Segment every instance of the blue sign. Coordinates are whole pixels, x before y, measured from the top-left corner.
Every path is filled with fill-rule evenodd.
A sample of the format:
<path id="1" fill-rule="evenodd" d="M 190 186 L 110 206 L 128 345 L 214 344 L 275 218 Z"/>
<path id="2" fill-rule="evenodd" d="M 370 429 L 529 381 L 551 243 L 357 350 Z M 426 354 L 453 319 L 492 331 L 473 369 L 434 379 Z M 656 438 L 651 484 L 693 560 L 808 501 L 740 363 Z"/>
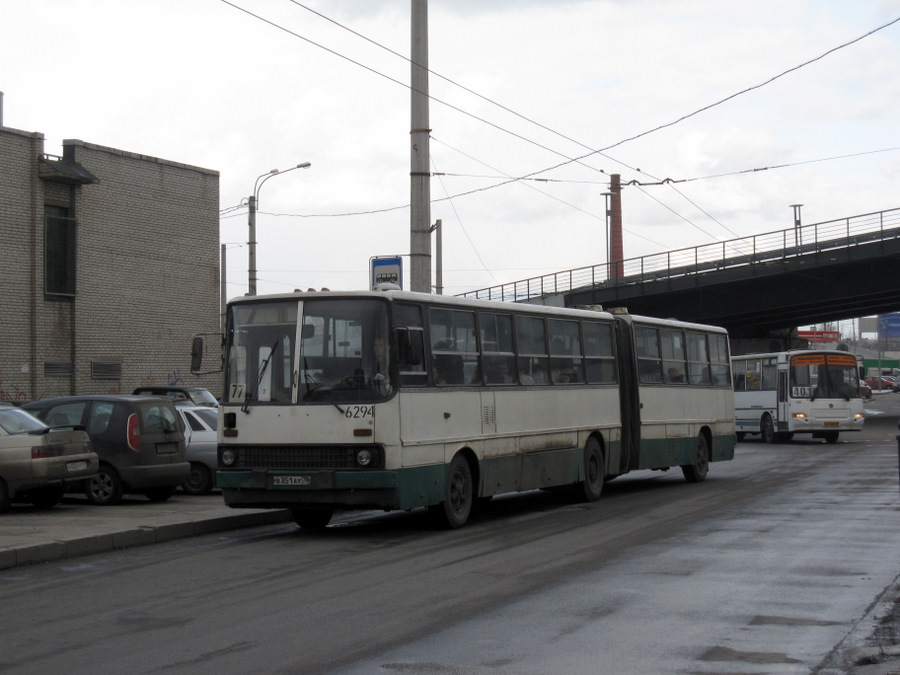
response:
<path id="1" fill-rule="evenodd" d="M 375 291 L 380 284 L 393 284 L 402 289 L 403 284 L 402 273 L 402 257 L 377 257 L 371 259 L 371 289 Z"/>
<path id="2" fill-rule="evenodd" d="M 890 314 L 883 314 L 878 316 L 878 334 L 879 338 L 895 338 L 900 337 L 900 313 L 894 313 Z"/>

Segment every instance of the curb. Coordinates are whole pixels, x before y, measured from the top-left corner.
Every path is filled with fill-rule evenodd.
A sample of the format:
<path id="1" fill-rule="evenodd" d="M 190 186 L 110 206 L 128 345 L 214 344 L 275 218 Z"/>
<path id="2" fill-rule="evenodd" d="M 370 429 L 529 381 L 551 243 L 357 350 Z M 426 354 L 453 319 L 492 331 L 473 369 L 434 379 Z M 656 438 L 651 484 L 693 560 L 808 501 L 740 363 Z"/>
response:
<path id="1" fill-rule="evenodd" d="M 35 545 L 0 551 L 0 570 L 8 569 L 19 566 L 52 561 L 134 547 L 161 543 L 179 539 L 250 527 L 293 522 L 292 516 L 288 510 L 260 510 L 259 512 L 238 514 L 155 526 L 144 526 L 113 533 L 82 537 L 70 540 L 57 540 Z"/>

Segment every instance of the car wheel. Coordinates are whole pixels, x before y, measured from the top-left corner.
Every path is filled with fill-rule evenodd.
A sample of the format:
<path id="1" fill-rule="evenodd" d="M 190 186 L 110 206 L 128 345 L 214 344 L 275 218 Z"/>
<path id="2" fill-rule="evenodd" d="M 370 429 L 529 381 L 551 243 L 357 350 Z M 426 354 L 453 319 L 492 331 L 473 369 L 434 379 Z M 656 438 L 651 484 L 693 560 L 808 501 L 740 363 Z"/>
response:
<path id="1" fill-rule="evenodd" d="M 214 480 L 211 470 L 204 464 L 192 462 L 190 468 L 190 474 L 187 480 L 180 485 L 185 493 L 191 495 L 202 495 L 210 493 L 214 486 Z"/>
<path id="2" fill-rule="evenodd" d="M 150 501 L 156 503 L 163 502 L 172 497 L 176 490 L 176 486 L 164 486 L 160 487 L 157 487 L 145 489 L 143 493 Z"/>
<path id="3" fill-rule="evenodd" d="M 7 513 L 11 507 L 11 498 L 8 487 L 4 480 L 0 477 L 0 514 Z"/>
<path id="4" fill-rule="evenodd" d="M 106 506 L 118 504 L 122 500 L 123 490 L 121 480 L 115 470 L 110 465 L 101 465 L 98 475 L 88 480 L 86 484 L 86 495 L 89 502 L 95 505 Z"/>
<path id="5" fill-rule="evenodd" d="M 63 496 L 64 492 L 63 488 L 52 487 L 41 489 L 33 493 L 31 498 L 31 502 L 36 509 L 47 509 L 51 508 L 60 502 Z"/>

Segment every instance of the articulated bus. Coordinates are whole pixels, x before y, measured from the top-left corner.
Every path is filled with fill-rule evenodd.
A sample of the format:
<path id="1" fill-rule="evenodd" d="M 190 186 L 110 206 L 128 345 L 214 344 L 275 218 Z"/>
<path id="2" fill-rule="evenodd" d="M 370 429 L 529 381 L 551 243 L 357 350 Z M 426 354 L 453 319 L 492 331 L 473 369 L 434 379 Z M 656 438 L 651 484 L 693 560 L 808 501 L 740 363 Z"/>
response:
<path id="1" fill-rule="evenodd" d="M 363 509 L 408 510 L 426 506 L 442 527 L 464 526 L 474 506 L 498 494 L 537 489 L 560 490 L 592 502 L 600 497 L 605 481 L 634 470 L 681 468 L 687 482 L 704 481 L 709 462 L 733 459 L 735 441 L 728 335 L 722 328 L 585 309 L 562 309 L 397 291 L 321 292 L 239 297 L 228 304 L 224 351 L 224 397 L 220 407 L 218 484 L 229 507 L 288 508 L 301 528 L 325 528 L 336 510 Z"/>
<path id="2" fill-rule="evenodd" d="M 809 433 L 830 443 L 836 443 L 841 432 L 860 431 L 864 424 L 863 403 L 860 395 L 857 356 L 845 351 L 825 350 L 797 350 L 768 353 L 741 355 L 733 358 L 736 430 L 739 441 L 746 433 L 759 434 L 766 443 L 788 442 L 795 433 Z"/>

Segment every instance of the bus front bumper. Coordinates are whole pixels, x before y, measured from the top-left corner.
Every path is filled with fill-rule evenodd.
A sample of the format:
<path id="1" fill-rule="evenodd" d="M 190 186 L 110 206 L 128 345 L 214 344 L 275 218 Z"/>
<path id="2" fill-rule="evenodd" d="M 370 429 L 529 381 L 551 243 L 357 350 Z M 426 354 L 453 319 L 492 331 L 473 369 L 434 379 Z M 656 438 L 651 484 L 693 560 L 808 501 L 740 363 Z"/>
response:
<path id="1" fill-rule="evenodd" d="M 306 504 L 329 505 L 357 508 L 366 507 L 393 509 L 402 508 L 398 495 L 400 483 L 399 474 L 395 471 L 343 471 L 333 470 L 289 471 L 269 469 L 252 470 L 219 470 L 216 475 L 218 487 L 222 489 L 226 505 L 237 507 L 277 508 Z"/>

